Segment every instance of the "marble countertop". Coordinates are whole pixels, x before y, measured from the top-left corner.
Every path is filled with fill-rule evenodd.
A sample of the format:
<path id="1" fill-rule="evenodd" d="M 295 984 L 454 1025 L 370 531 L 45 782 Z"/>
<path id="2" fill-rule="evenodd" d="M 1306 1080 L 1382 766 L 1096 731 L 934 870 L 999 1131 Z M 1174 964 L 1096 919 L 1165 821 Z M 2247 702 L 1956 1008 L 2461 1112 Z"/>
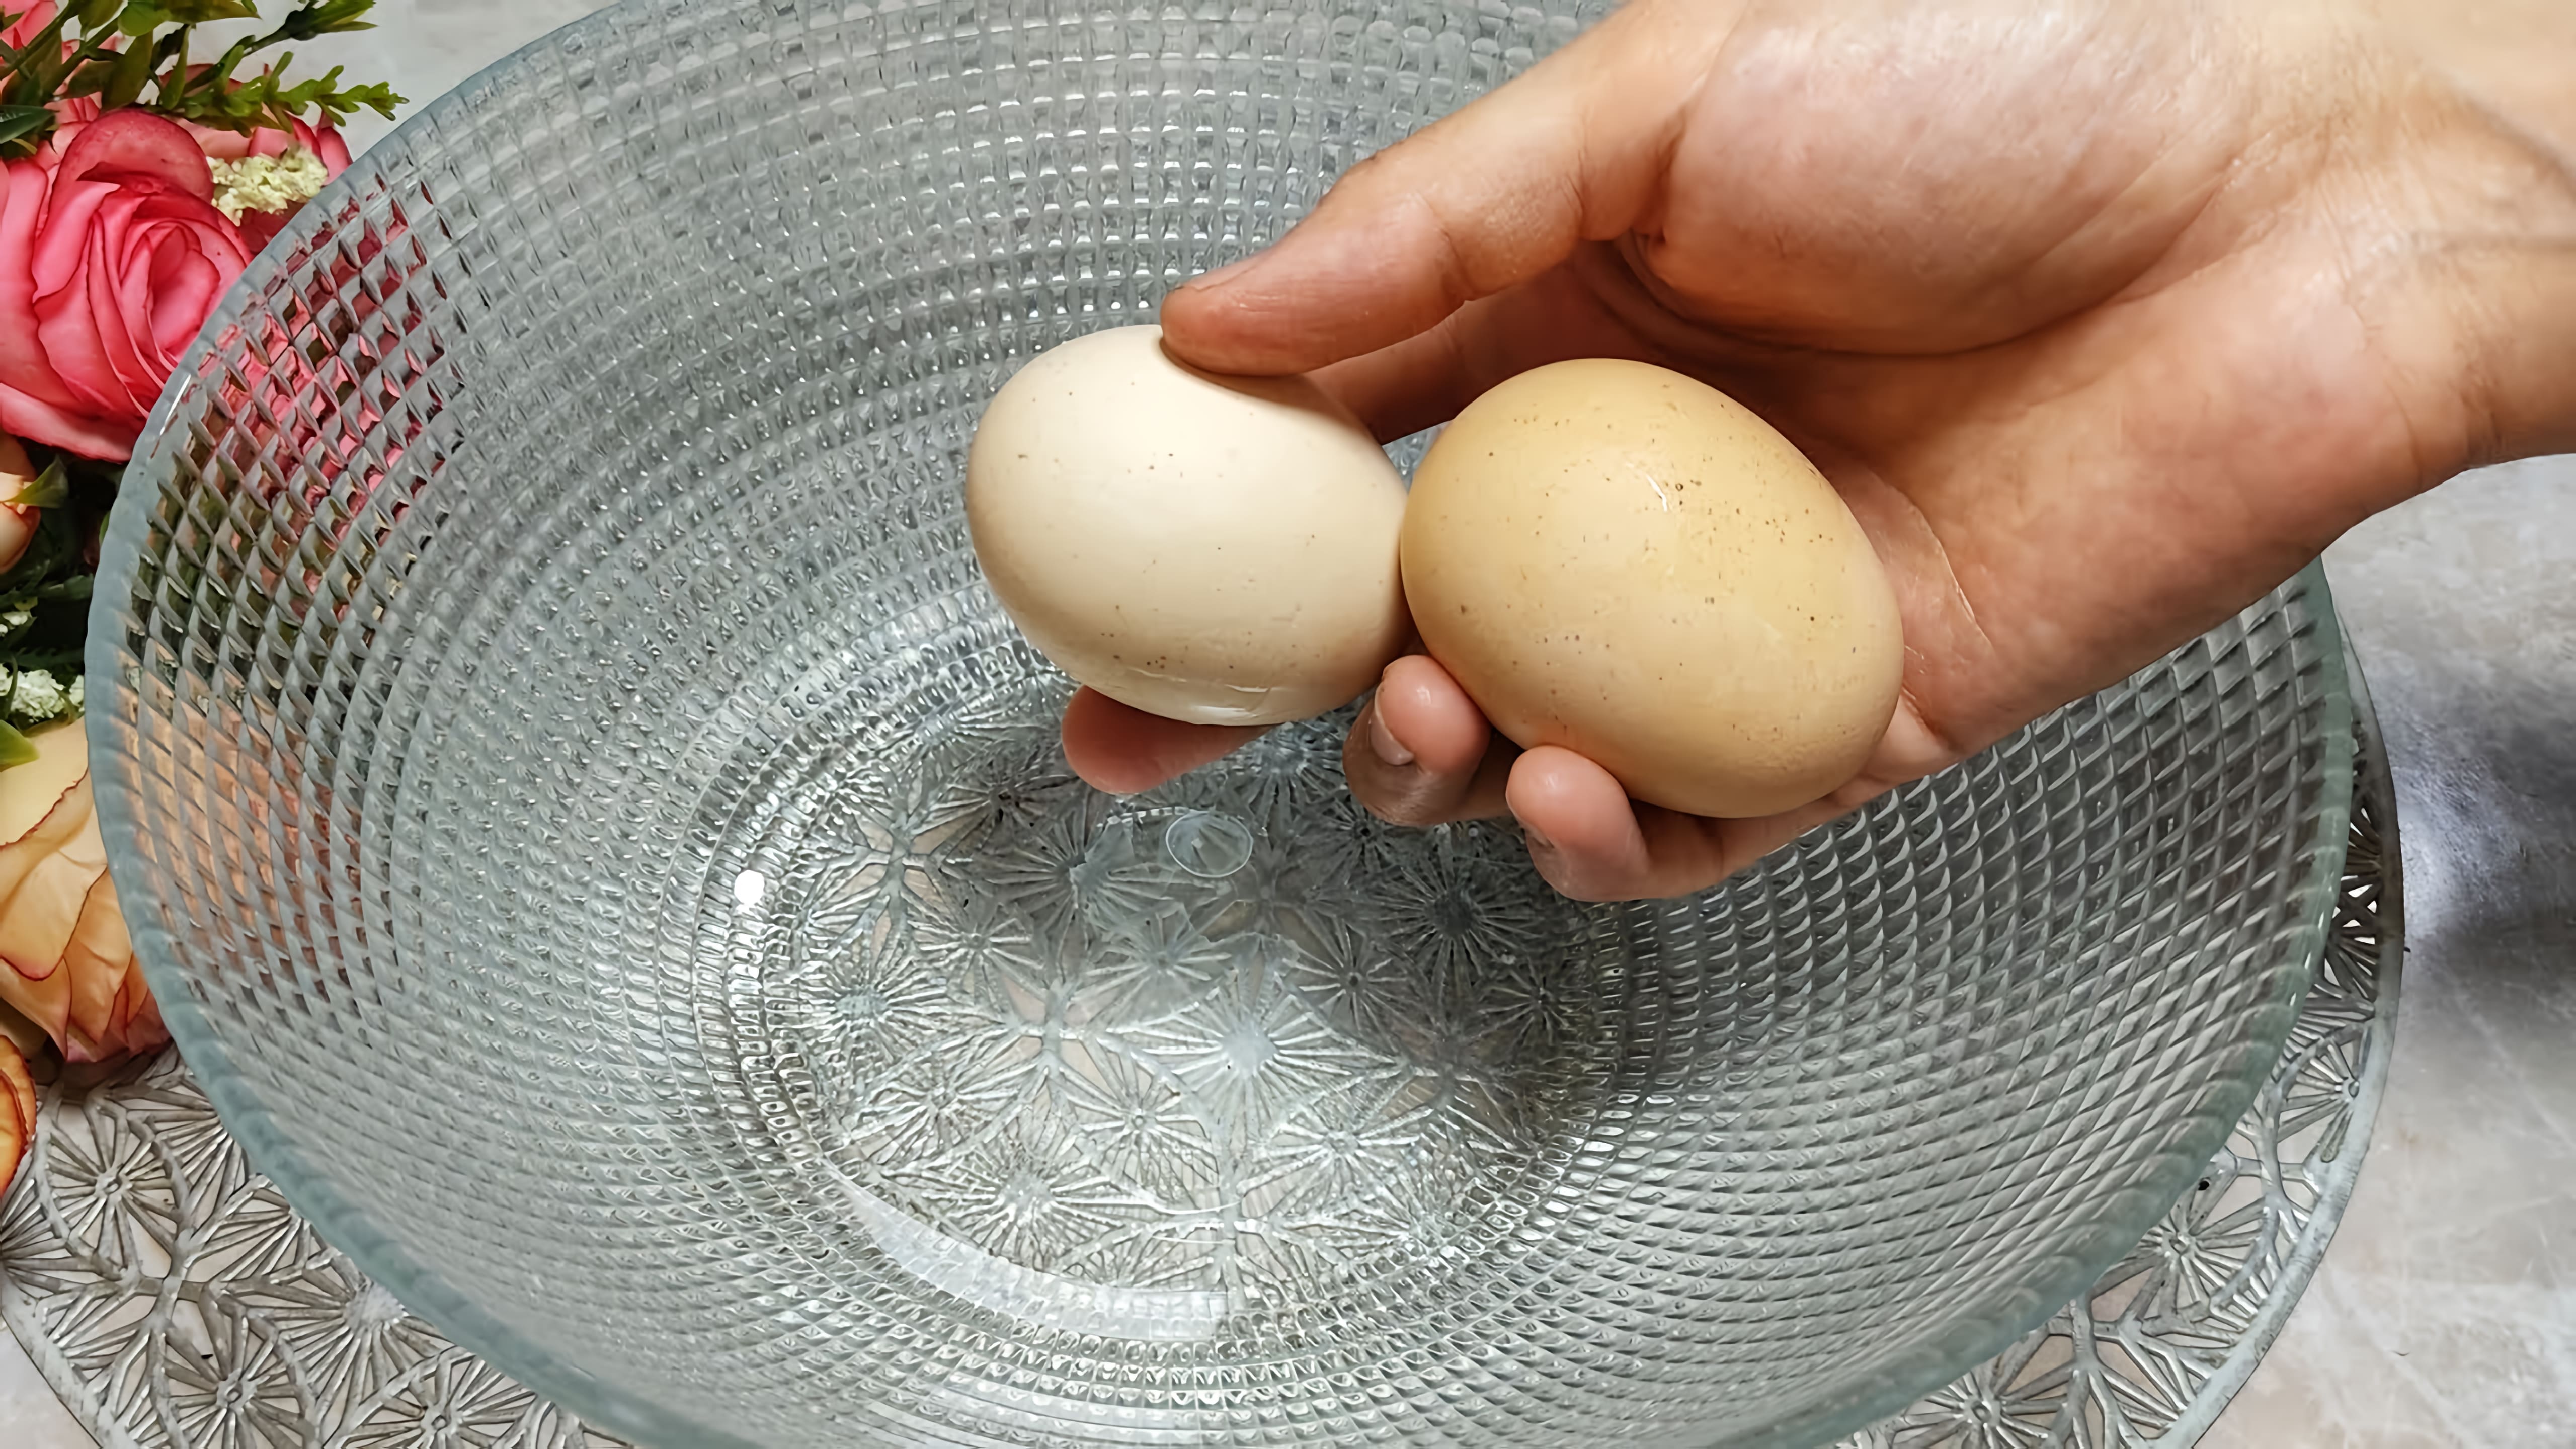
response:
<path id="1" fill-rule="evenodd" d="M 2203 1449 L 2553 1449 L 2576 1441 L 2576 938 L 2576 456 L 2475 473 L 2362 526 L 2328 553 L 2329 575 L 2376 701 L 2398 789 L 2409 947 L 2392 1075 L 2358 1187 L 2330 1252 L 2268 1357 L 2209 1436 Z M 593 8 L 589 0 L 396 0 L 376 31 L 350 38 L 332 57 L 419 100 L 436 95 L 526 41 Z M 0 1439 L 15 1449 L 91 1449 L 91 1443 L 0 1329 Z M 388 129 L 368 117 L 350 130 L 360 145 Z"/>
<path id="2" fill-rule="evenodd" d="M 2374 697 L 2397 787 L 2408 946 L 2390 1080 L 2363 1170 L 2338 1234 L 2281 1336 L 2204 1448 L 2539 1449 L 2576 1443 L 2576 902 L 2576 457 L 2557 457 L 2472 474 L 2357 529 L 2327 554 L 2330 579 Z"/>

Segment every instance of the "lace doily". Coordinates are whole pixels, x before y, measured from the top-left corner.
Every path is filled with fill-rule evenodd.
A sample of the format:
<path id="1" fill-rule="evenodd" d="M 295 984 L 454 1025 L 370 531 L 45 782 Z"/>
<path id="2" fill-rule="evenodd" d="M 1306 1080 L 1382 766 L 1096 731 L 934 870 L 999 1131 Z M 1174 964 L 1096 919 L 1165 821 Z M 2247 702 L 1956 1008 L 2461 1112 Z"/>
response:
<path id="1" fill-rule="evenodd" d="M 102 1449 L 298 1449 L 406 1445 L 496 1449 L 614 1445 L 444 1339 L 322 1241 L 246 1161 L 174 1053 L 95 1079 L 65 1078 L 45 1090 L 37 1147 L 0 1213 L 0 1314 Z M 2004 1354 L 1846 1444 L 1855 1449 L 1970 1449 L 2046 1442 L 2090 1449 L 2164 1449 L 2196 1440 L 2257 1363 L 2314 1270 L 2353 1187 L 2384 1081 L 2393 1032 L 2400 929 L 2398 860 L 2391 790 L 2365 711 L 2353 829 L 2338 920 L 2295 1031 L 2270 1083 L 2193 1190 L 2084 1298 Z"/>

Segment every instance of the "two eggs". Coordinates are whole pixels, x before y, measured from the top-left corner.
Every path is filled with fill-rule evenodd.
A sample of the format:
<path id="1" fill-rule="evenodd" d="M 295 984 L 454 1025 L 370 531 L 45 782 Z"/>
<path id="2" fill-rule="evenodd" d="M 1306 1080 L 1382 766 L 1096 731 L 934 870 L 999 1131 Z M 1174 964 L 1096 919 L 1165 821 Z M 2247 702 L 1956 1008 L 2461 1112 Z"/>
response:
<path id="1" fill-rule="evenodd" d="M 1700 382 L 1644 363 L 1590 359 L 1537 368 L 1486 392 L 1446 427 L 1417 468 L 1410 490 L 1361 423 L 1308 378 L 1215 377 L 1172 359 L 1152 325 L 1092 332 L 1034 358 L 990 402 L 969 451 L 966 508 L 975 551 L 997 598 L 1030 642 L 1077 681 L 1144 712 L 1201 724 L 1273 725 L 1325 713 L 1359 696 L 1418 638 L 1503 734 L 1521 746 L 1561 745 L 1600 763 L 1638 800 L 1701 816 L 1758 817 L 1814 801 L 1857 774 L 1891 718 L 1903 669 L 1902 635 L 1890 582 L 1848 506 L 1806 458 L 1757 416 Z"/>

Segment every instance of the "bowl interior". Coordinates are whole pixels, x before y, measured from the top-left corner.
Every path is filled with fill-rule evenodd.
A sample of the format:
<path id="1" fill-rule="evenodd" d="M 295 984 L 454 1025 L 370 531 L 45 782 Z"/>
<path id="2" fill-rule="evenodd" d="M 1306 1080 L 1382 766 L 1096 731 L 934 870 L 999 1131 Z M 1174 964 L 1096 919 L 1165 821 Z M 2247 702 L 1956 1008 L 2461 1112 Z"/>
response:
<path id="1" fill-rule="evenodd" d="M 163 404 L 113 524 L 91 659 L 100 808 L 142 958 L 184 1049 L 257 1162 L 332 1239 L 444 1330 L 594 1421 L 661 1444 L 1396 1442 L 1470 1445 L 1816 1443 L 1943 1380 L 2053 1309 L 2137 1238 L 2252 1098 L 2318 947 L 2341 849 L 2349 723 L 2330 611 L 2312 573 L 2155 667 L 1685 903 L 1581 908 L 1555 899 L 1494 827 L 1396 831 L 1354 809 L 1339 785 L 1337 720 L 1295 727 L 1153 796 L 1110 801 L 1069 778 L 1052 738 L 1066 686 L 1014 634 L 981 584 L 961 524 L 961 458 L 980 404 L 1026 356 L 1082 330 L 1145 318 L 1168 285 L 1273 237 L 1347 164 L 1529 64 L 1590 11 L 1327 1 L 1272 9 L 660 1 L 604 12 L 472 82 L 369 156 L 252 270 Z"/>

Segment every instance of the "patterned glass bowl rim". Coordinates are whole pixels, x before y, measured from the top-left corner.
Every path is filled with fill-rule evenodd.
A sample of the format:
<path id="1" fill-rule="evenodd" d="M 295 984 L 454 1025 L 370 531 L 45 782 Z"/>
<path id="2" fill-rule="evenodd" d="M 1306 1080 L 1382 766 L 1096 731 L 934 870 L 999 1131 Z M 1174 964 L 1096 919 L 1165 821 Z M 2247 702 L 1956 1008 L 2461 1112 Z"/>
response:
<path id="1" fill-rule="evenodd" d="M 157 894 L 133 864 L 119 873 L 136 956 L 178 1049 L 248 1159 L 333 1246 L 452 1340 L 594 1426 L 646 1444 L 682 1449 L 764 1449 L 617 1389 L 496 1319 L 376 1227 L 275 1122 L 189 994 Z M 2218 1082 L 2196 1136 L 2171 1155 L 2170 1190 L 2135 1195 L 2145 1205 L 2101 1227 L 2093 1253 L 2059 1255 L 2067 1267 L 2028 1285 L 2029 1313 L 1971 1325 L 1881 1369 L 1873 1381 L 1805 1419 L 1777 1424 L 1737 1449 L 1813 1449 L 1903 1410 L 1917 1397 L 1994 1356 L 2080 1294 L 2169 1209 L 2259 1093 L 2295 1021 L 2291 1012 L 2235 1079 Z M 479 96 L 535 56 L 576 48 L 647 12 L 676 17 L 717 7 L 752 10 L 756 0 L 622 0 L 558 28 L 497 60 L 402 122 L 325 188 L 250 265 L 206 321 L 148 418 L 133 459 L 143 477 L 160 476 L 175 451 L 169 425 L 225 339 L 296 256 L 361 207 L 370 183 L 403 174 L 418 149 L 473 111 Z M 110 864 L 142 860 L 138 781 L 118 736 L 135 713 L 134 665 L 112 616 L 131 596 L 153 525 L 145 488 L 122 489 L 104 535 L 84 662 L 94 684 L 87 723 L 97 811 Z M 2353 703 L 2342 631 L 2321 564 L 2312 562 L 2300 575 L 2320 654 L 2322 799 L 2311 824 L 2318 846 L 2311 878 L 2298 886 L 2320 905 L 2294 945 L 2304 978 L 2327 943 L 2352 806 Z"/>

